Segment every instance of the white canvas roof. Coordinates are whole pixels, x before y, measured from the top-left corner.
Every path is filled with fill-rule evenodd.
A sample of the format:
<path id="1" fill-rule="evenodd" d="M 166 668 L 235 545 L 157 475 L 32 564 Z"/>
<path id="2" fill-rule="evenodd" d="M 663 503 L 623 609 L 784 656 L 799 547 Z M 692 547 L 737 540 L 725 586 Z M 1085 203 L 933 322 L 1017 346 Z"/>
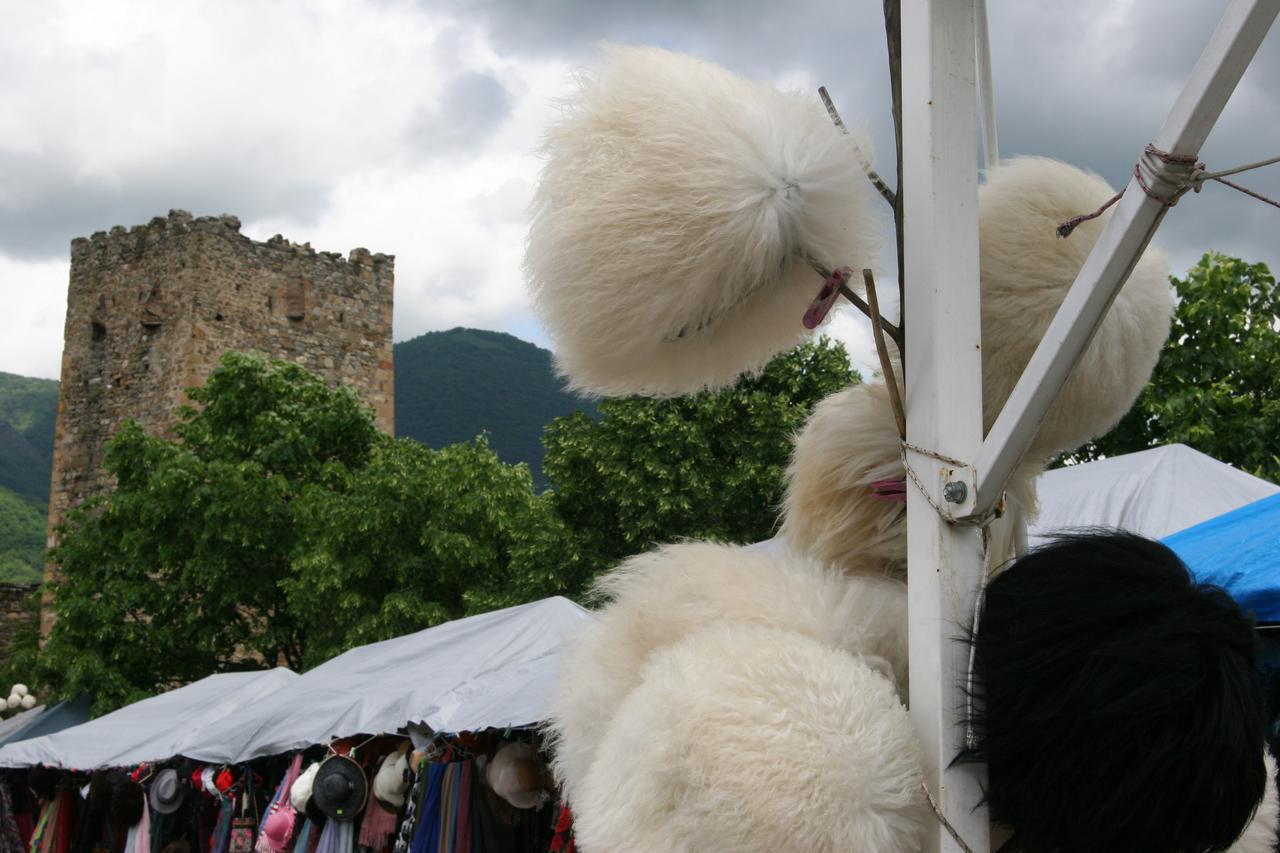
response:
<path id="1" fill-rule="evenodd" d="M 1243 472 L 1179 443 L 1047 472 L 1038 481 L 1040 515 L 1029 527 L 1029 545 L 1041 544 L 1050 532 L 1067 528 L 1097 526 L 1118 528 L 1159 539 L 1278 492 L 1279 486 Z"/>
<path id="2" fill-rule="evenodd" d="M 305 673 L 288 686 L 214 724 L 193 732 L 172 751 L 199 760 L 224 764 L 293 750 L 344 736 L 395 732 L 412 723 L 422 723 L 434 730 L 451 732 L 533 724 L 545 718 L 546 696 L 555 672 L 557 655 L 564 635 L 590 618 L 590 613 L 567 599 L 558 597 L 453 621 L 417 633 L 353 649 Z"/>
<path id="3" fill-rule="evenodd" d="M 259 701 L 299 677 L 285 667 L 264 671 L 213 675 L 183 687 L 140 701 L 88 722 L 53 734 L 12 743 L 0 749 L 0 768 L 42 765 L 82 770 L 129 765 L 168 758 L 179 753 L 178 742 L 204 726 Z"/>

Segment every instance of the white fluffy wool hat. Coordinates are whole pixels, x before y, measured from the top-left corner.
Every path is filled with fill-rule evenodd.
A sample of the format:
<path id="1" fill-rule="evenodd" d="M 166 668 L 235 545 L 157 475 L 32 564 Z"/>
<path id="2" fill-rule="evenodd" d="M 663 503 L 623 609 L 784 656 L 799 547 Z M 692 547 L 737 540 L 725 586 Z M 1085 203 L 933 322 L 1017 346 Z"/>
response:
<path id="1" fill-rule="evenodd" d="M 732 622 L 712 624 L 655 653 L 638 673 L 640 684 L 623 699 L 573 800 L 575 838 L 583 851 L 668 851 L 897 853 L 918 852 L 929 814 L 922 788 L 921 753 L 911 721 L 891 682 L 858 657 L 793 631 Z"/>
<path id="2" fill-rule="evenodd" d="M 530 290 L 555 344 L 556 363 L 575 389 L 604 394 L 676 395 L 728 384 L 804 339 L 803 315 L 823 281 L 805 262 L 805 253 L 829 268 L 870 266 L 874 243 L 873 193 L 854 147 L 871 152 L 868 136 L 845 137 L 832 125 L 818 101 L 747 81 L 707 62 L 655 48 L 606 47 L 602 68 L 580 76 L 579 88 L 546 142 L 547 161 L 531 207 L 533 216 L 525 262 Z"/>
<path id="3" fill-rule="evenodd" d="M 1059 238 L 1055 230 L 1062 221 L 1097 208 L 1113 194 L 1103 179 L 1058 161 L 1030 157 L 1014 159 L 991 171 L 979 191 L 983 362 L 984 429 L 990 428 L 1111 213 L 1079 226 L 1069 238 Z M 906 576 L 905 504 L 875 495 L 875 484 L 905 478 L 886 384 L 882 380 L 842 391 L 819 403 L 797 439 L 789 469 L 781 535 L 795 547 L 852 572 Z M 1026 456 L 1009 481 L 1007 494 L 1031 516 L 1035 510 L 1034 480 L 1048 460 L 1105 433 L 1129 410 L 1149 378 L 1168 334 L 1173 305 L 1165 254 L 1150 248 L 1141 258 L 1047 416 Z"/>
<path id="4" fill-rule="evenodd" d="M 852 574 L 905 578 L 907 564 L 906 505 L 900 490 L 895 501 L 893 490 L 906 488 L 897 429 L 883 378 L 840 391 L 819 402 L 796 439 L 788 472 L 779 537 L 794 548 Z M 1042 465 L 1023 462 L 1012 474 L 1007 489 L 1009 498 L 1030 514 L 1036 507 L 1035 479 L 1042 471 Z M 1011 533 L 1001 528 L 993 541 L 993 554 L 1002 555 L 1011 550 Z"/>
<path id="5" fill-rule="evenodd" d="M 1113 211 L 1078 226 L 1068 239 L 1057 236 L 1056 229 L 1063 221 L 1098 208 L 1115 193 L 1102 177 L 1061 162 L 1039 157 L 1015 158 L 990 171 L 979 192 L 984 408 L 984 429 L 990 428 Z M 1126 414 L 1149 379 L 1168 335 L 1174 306 L 1167 254 L 1151 247 L 1141 257 L 1048 414 L 1025 458 L 1042 462 L 1106 433 Z"/>
<path id="6" fill-rule="evenodd" d="M 600 748 L 601 740 L 625 697 L 639 686 L 643 666 L 662 649 L 711 623 L 749 624 L 790 631 L 830 647 L 865 656 L 866 663 L 884 673 L 906 694 L 907 669 L 905 584 L 869 577 L 850 578 L 797 554 L 700 542 L 670 545 L 629 559 L 599 582 L 597 592 L 610 601 L 594 620 L 580 629 L 565 643 L 557 686 L 549 692 L 549 731 L 554 759 L 553 769 L 566 799 L 577 805 L 583 781 Z"/>

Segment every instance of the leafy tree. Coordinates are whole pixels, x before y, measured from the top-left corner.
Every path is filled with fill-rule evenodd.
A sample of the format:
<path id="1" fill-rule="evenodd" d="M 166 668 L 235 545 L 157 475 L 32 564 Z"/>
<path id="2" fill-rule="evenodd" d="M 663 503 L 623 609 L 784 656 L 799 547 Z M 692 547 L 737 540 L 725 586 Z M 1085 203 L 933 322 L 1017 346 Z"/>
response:
<path id="1" fill-rule="evenodd" d="M 539 571 L 535 561 L 538 547 L 556 526 L 548 495 L 534 495 L 528 466 L 503 464 L 482 436 L 471 443 L 458 443 L 435 451 L 407 438 L 383 445 L 367 468 L 352 473 L 342 492 L 313 486 L 301 502 L 305 523 L 302 552 L 295 562 L 295 575 L 284 583 L 291 612 L 298 617 L 307 638 L 305 661 L 309 666 L 355 645 L 394 637 L 463 616 L 517 604 L 556 593 L 555 571 Z"/>
<path id="2" fill-rule="evenodd" d="M 555 420 L 546 431 L 544 469 L 553 485 L 556 510 L 568 530 L 560 563 L 564 581 L 570 591 L 579 590 L 596 574 L 621 559 L 662 543 L 690 537 L 749 543 L 770 537 L 774 533 L 793 437 L 820 399 L 859 380 L 842 345 L 822 338 L 774 359 L 758 377 L 743 380 L 731 389 L 663 400 L 636 397 L 601 401 L 599 421 L 578 412 Z"/>
<path id="3" fill-rule="evenodd" d="M 1151 380 L 1132 410 L 1110 434 L 1079 451 L 1074 458 L 1080 461 L 1135 451 L 1160 444 L 1182 443 L 1269 480 L 1280 481 L 1280 373 L 1280 289 L 1265 264 L 1255 264 L 1209 252 L 1182 279 L 1172 278 L 1179 300 L 1169 337 Z"/>
<path id="4" fill-rule="evenodd" d="M 334 389 L 296 365 L 231 352 L 201 387 L 187 391 L 196 408 L 180 409 L 173 440 L 146 435 L 137 423 L 126 423 L 107 446 L 106 467 L 118 484 L 112 494 L 73 514 L 52 555 L 62 578 L 54 587 L 53 607 L 58 620 L 41 655 L 41 678 L 65 694 L 86 689 L 98 696 L 98 708 L 107 708 L 218 671 L 280 663 L 296 667 L 302 662 L 304 636 L 280 584 L 288 577 L 301 528 L 294 507 L 308 489 L 345 489 L 350 470 L 365 467 L 381 439 L 370 412 L 349 389 Z"/>

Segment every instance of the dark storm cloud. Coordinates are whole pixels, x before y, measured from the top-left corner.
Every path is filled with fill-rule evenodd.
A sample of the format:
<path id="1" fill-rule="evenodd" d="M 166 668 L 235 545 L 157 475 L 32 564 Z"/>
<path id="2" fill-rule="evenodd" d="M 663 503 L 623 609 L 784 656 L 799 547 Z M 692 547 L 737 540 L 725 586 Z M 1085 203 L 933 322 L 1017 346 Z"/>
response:
<path id="1" fill-rule="evenodd" d="M 989 15 L 1002 156 L 1035 154 L 1054 157 L 1096 171 L 1118 188 L 1127 181 L 1137 156 L 1157 131 L 1224 10 L 1226 3 L 1191 0 L 1118 4 L 1098 0 L 1088 3 L 992 3 Z M 633 3 L 626 0 L 486 0 L 464 4 L 468 14 L 480 17 L 500 51 L 513 54 L 566 56 L 588 63 L 597 41 L 646 42 L 701 55 L 749 76 L 764 78 L 802 69 L 832 90 L 847 118 L 867 124 L 874 137 L 882 169 L 888 170 L 892 142 L 880 3 L 807 0 L 785 3 L 768 0 Z M 1156 240 L 1172 252 L 1176 272 L 1210 248 L 1230 252 L 1280 268 L 1279 211 L 1218 185 L 1186 199 L 1167 219 Z M 1202 153 L 1211 167 L 1221 168 L 1274 155 L 1280 131 L 1280 38 L 1275 33 L 1266 41 Z M 1249 174 L 1241 183 L 1273 197 L 1280 195 L 1279 166 Z M 442 0 L 462 11 L 461 0 Z"/>
<path id="2" fill-rule="evenodd" d="M 417 156 L 434 157 L 451 155 L 462 149 L 482 149 L 487 136 L 509 116 L 513 103 L 513 95 L 500 81 L 488 74 L 473 71 L 460 74 L 448 81 L 442 96 L 437 102 L 419 112 L 409 127 L 409 142 Z"/>
<path id="3" fill-rule="evenodd" d="M 106 176 L 84 175 L 73 155 L 48 152 L 33 154 L 0 151 L 0 253 L 21 260 L 67 259 L 71 239 L 116 226 L 141 224 L 176 207 L 200 216 L 231 212 L 245 221 L 286 215 L 300 224 L 311 224 L 327 204 L 328 185 L 237 159 L 139 163 Z"/>

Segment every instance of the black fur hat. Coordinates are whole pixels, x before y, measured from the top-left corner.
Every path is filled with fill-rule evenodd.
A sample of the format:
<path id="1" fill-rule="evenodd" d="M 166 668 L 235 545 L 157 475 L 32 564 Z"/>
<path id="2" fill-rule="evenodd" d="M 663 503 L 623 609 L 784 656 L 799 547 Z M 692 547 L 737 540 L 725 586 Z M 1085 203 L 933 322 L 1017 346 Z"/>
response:
<path id="1" fill-rule="evenodd" d="M 56 769 L 40 766 L 36 766 L 31 768 L 28 774 L 28 786 L 37 797 L 46 800 L 51 799 L 56 792 L 62 772 Z"/>
<path id="2" fill-rule="evenodd" d="M 144 809 L 145 792 L 142 786 L 126 774 L 122 773 L 117 774 L 113 773 L 111 779 L 111 795 L 110 812 L 112 819 L 122 826 L 129 827 L 136 825 L 141 819 Z"/>
<path id="3" fill-rule="evenodd" d="M 990 583 L 974 643 L 979 711 L 974 721 L 981 745 L 967 756 L 988 762 L 988 801 L 994 818 L 1015 827 L 1020 848 L 1028 853 L 1130 853 L 1141 850 L 1184 853 L 1226 850 L 1235 841 L 1261 801 L 1266 783 L 1263 702 L 1256 672 L 1254 627 L 1223 589 L 1194 582 L 1180 558 L 1162 544 L 1117 531 L 1068 535 L 1019 559 Z"/>

